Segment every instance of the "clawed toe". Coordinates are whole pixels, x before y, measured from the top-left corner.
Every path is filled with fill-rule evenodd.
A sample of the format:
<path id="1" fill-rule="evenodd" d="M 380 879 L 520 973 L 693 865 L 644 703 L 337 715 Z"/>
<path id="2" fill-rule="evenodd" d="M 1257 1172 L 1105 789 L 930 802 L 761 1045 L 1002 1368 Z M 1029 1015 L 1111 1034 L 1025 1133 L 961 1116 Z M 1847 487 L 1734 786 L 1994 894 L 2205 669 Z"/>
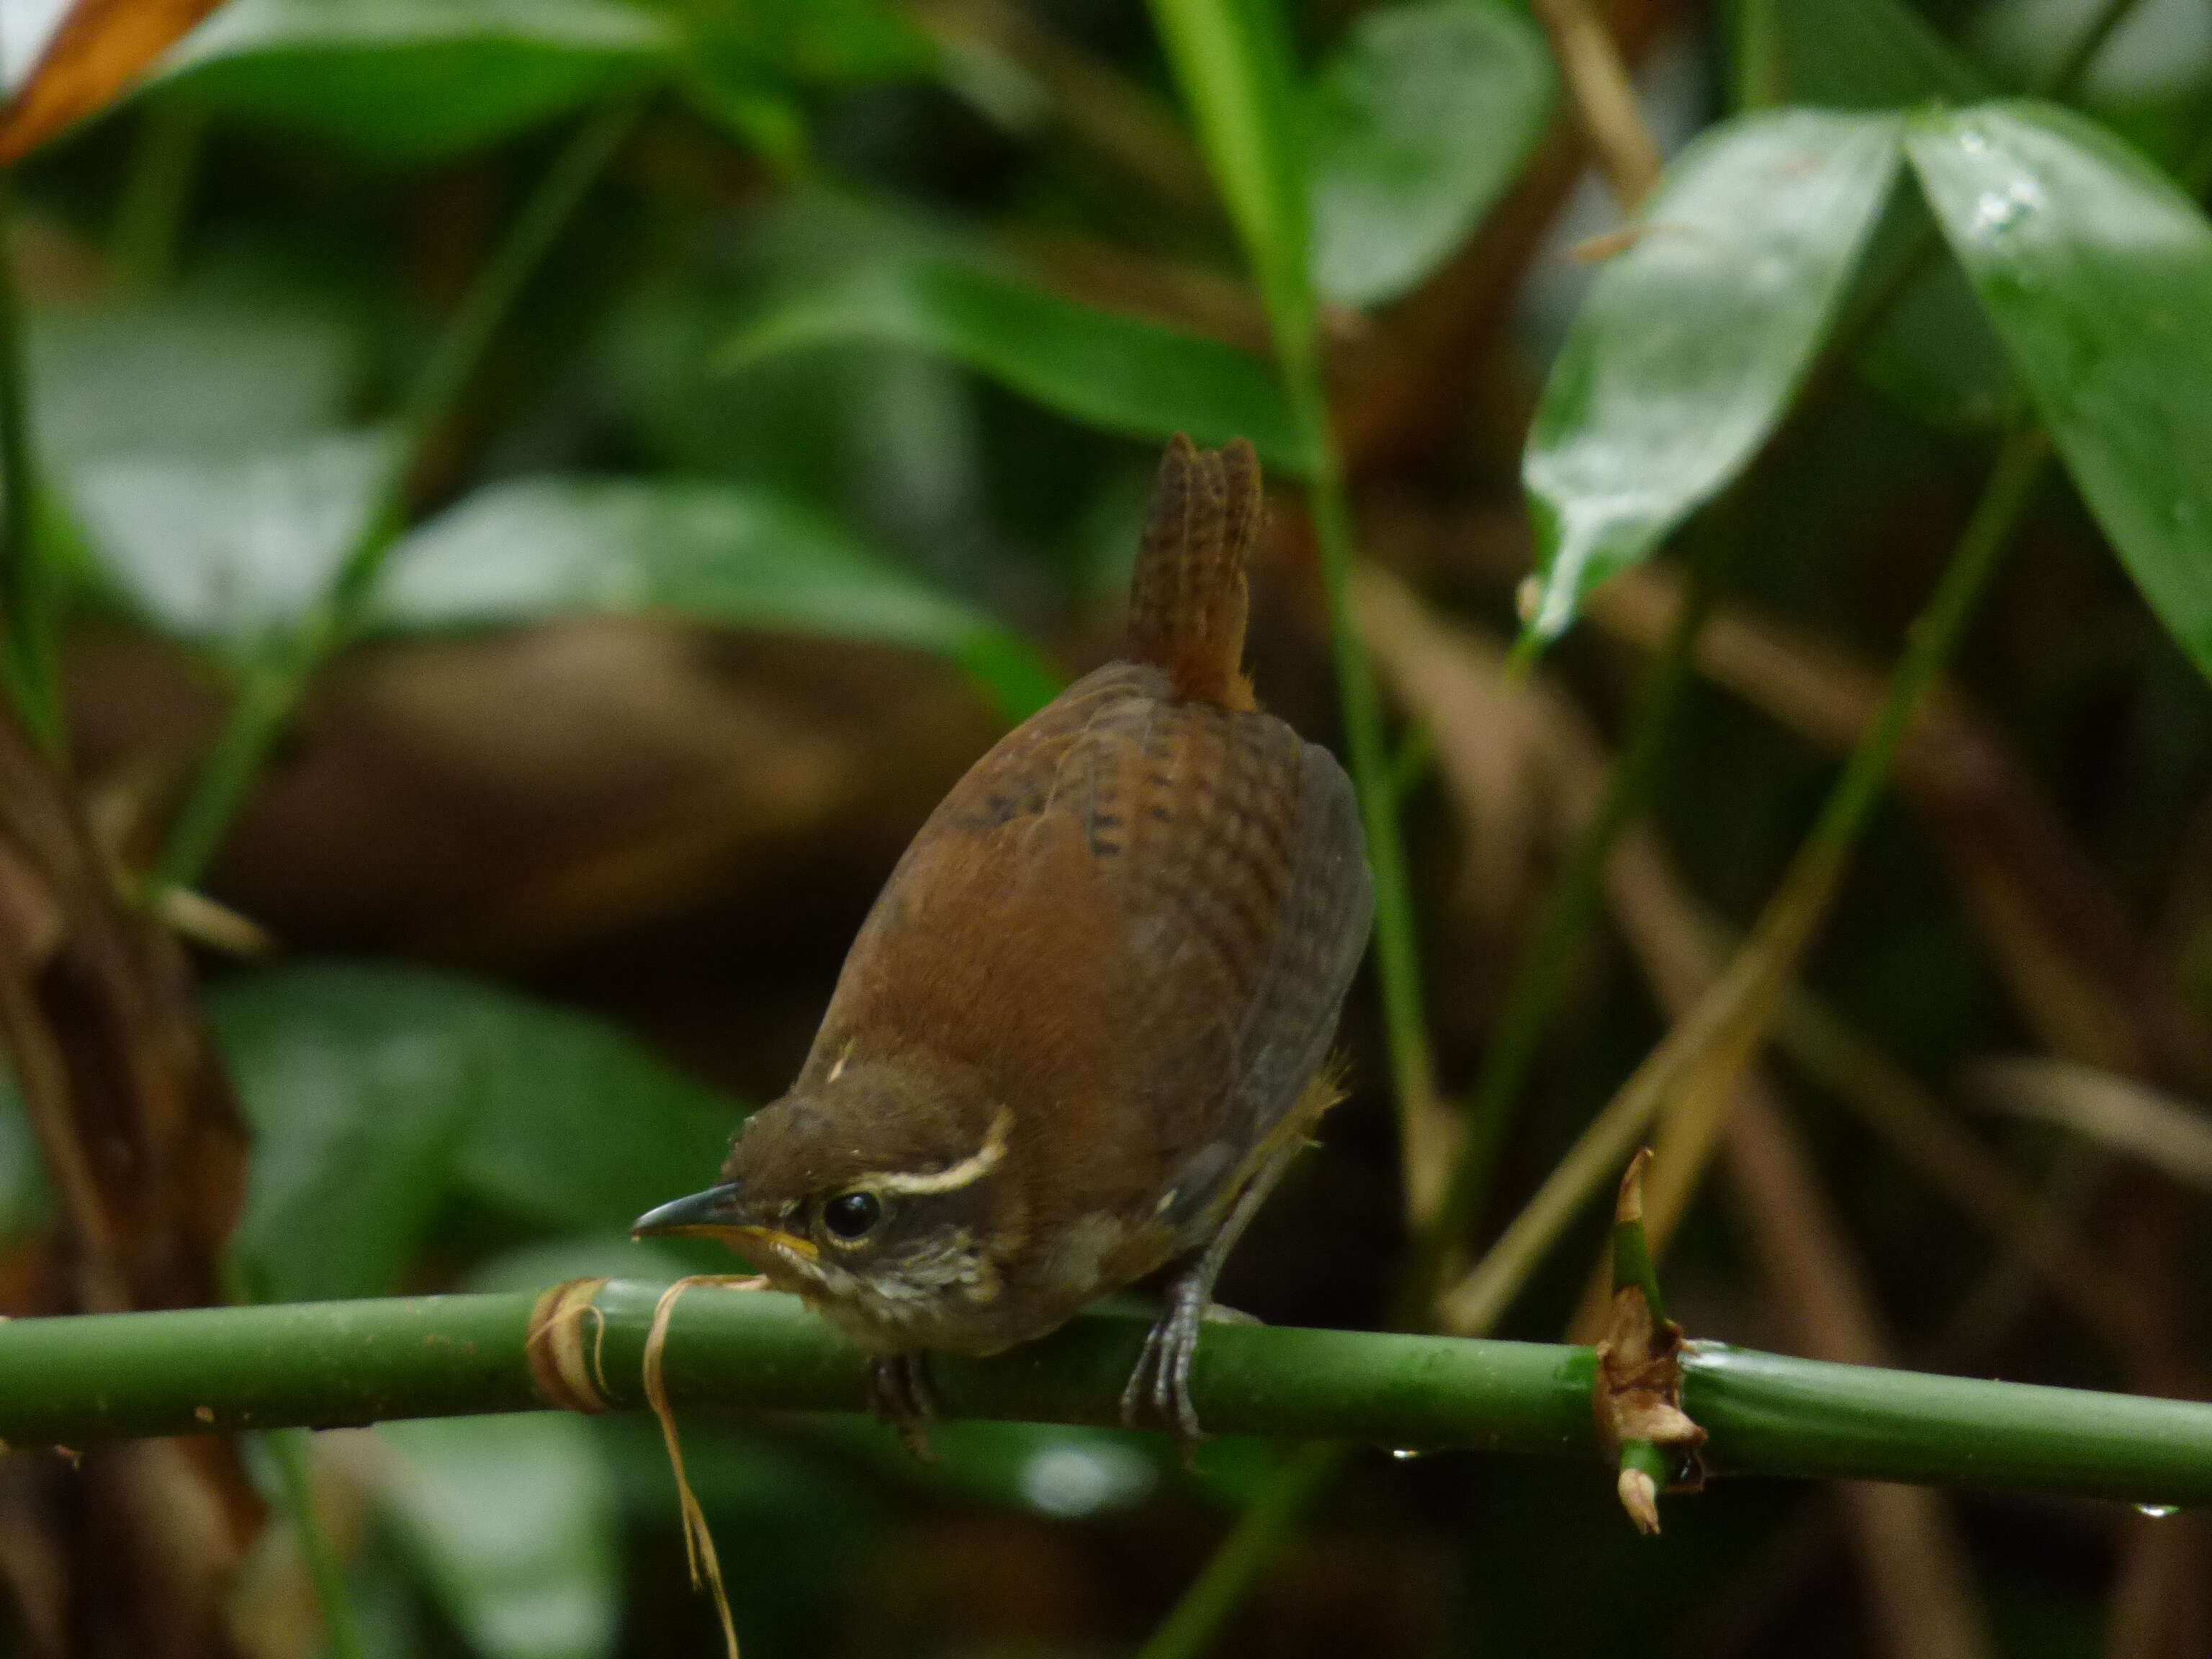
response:
<path id="1" fill-rule="evenodd" d="M 1190 1394 L 1189 1381 L 1202 1322 L 1203 1301 L 1179 1294 L 1171 1298 L 1170 1309 L 1151 1327 L 1121 1401 L 1121 1415 L 1125 1426 L 1145 1427 L 1146 1421 L 1171 1429 L 1182 1443 L 1186 1455 L 1205 1437 Z"/>
<path id="2" fill-rule="evenodd" d="M 873 1359 L 870 1365 L 869 1404 L 873 1413 L 893 1426 L 908 1452 L 924 1462 L 933 1458 L 927 1434 L 927 1424 L 938 1415 L 926 1368 L 926 1356 L 919 1352 Z"/>

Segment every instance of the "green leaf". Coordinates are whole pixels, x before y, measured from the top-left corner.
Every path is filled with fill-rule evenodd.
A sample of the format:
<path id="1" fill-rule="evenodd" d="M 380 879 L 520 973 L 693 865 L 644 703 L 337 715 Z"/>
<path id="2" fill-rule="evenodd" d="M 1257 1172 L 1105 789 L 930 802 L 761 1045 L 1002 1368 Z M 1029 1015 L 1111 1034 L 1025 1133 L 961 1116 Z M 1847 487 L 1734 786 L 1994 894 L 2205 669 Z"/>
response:
<path id="1" fill-rule="evenodd" d="M 1078 422 L 1152 441 L 1183 430 L 1202 445 L 1246 435 L 1270 465 L 1303 475 L 1312 466 L 1275 377 L 1266 362 L 1225 344 L 1059 298 L 1026 284 L 953 261 L 925 259 L 874 262 L 793 295 L 743 328 L 725 347 L 721 363 L 733 368 L 800 348 L 857 343 L 915 348 L 957 360 Z"/>
<path id="2" fill-rule="evenodd" d="M 229 1064 L 255 1142 L 246 1209 L 232 1247 L 255 1296 L 269 1300 L 314 1300 L 392 1292 L 444 1195 L 471 1078 L 447 1066 L 448 1056 L 428 1034 L 365 1026 L 288 969 L 227 982 L 209 999 L 210 1015 Z"/>
<path id="3" fill-rule="evenodd" d="M 186 454 L 122 456 L 85 463 L 66 474 L 63 483 L 102 574 L 158 629 L 176 637 L 250 651 L 257 641 L 296 623 L 319 601 L 368 520 L 391 462 L 392 437 L 384 432 L 325 434 L 289 449 L 225 458 Z"/>
<path id="4" fill-rule="evenodd" d="M 1492 0 L 1429 0 L 1370 10 L 1354 21 L 1345 46 L 1324 68 L 1315 90 L 1311 137 L 1312 270 L 1321 293 L 1340 303 L 1369 307 L 1394 299 L 1413 287 L 1456 249 L 1517 173 L 1549 116 L 1553 88 L 1551 58 L 1541 33 L 1524 13 Z"/>
<path id="5" fill-rule="evenodd" d="M 823 84 L 849 84 L 925 76 L 935 71 L 939 57 L 933 43 L 907 15 L 879 0 L 652 0 L 650 7 L 678 25 L 686 37 L 686 56 L 712 75 L 738 75 L 757 79 L 763 72 L 788 82 Z"/>
<path id="6" fill-rule="evenodd" d="M 210 998 L 210 1012 L 257 1134 L 252 1188 L 239 1249 L 268 1295 L 293 1298 L 386 1293 L 446 1195 L 456 1188 L 550 1227 L 618 1231 L 651 1205 L 708 1182 L 725 1154 L 734 1112 L 709 1091 L 678 1075 L 619 1030 L 587 1016 L 542 1006 L 480 982 L 421 969 L 323 962 L 270 969 L 225 982 Z"/>
<path id="7" fill-rule="evenodd" d="M 1201 141 L 1261 289 L 1280 353 L 1302 358 L 1316 349 L 1316 311 L 1310 273 L 1308 168 L 1303 143 L 1303 96 L 1276 0 L 1152 0 L 1153 15 L 1176 79 L 1196 120 Z"/>
<path id="8" fill-rule="evenodd" d="M 333 309 L 289 292 L 256 287 L 205 287 L 131 305 L 73 306 L 38 311 L 26 333 L 37 439 L 50 464 L 120 453 L 234 452 L 297 441 L 299 435 L 337 425 L 359 380 L 361 350 L 356 334 Z"/>
<path id="9" fill-rule="evenodd" d="M 1989 95 L 1987 77 L 1949 45 L 1905 0 L 1775 0 L 1786 94 L 1795 103 L 1853 108 L 1903 108 L 1934 100 L 1972 101 Z"/>
<path id="10" fill-rule="evenodd" d="M 565 1413 L 535 1413 L 501 1416 L 386 1422 L 373 1431 L 382 1455 L 371 1467 L 380 1504 L 413 1560 L 476 1650 L 494 1659 L 598 1659 L 613 1650 L 620 1596 L 617 1491 L 586 1421 Z"/>
<path id="11" fill-rule="evenodd" d="M 587 104 L 618 87 L 642 83 L 665 73 L 673 62 L 674 33 L 645 10 L 611 0 L 230 0 L 172 55 L 161 84 L 227 118 L 309 135 L 383 165 L 419 165 L 477 148 Z"/>
<path id="12" fill-rule="evenodd" d="M 2174 184 L 2089 121 L 2050 106 L 2014 102 L 1928 117 L 1912 125 L 1909 151 L 1933 209 L 2086 501 L 2154 610 L 2203 669 L 2212 673 L 2212 224 Z"/>
<path id="13" fill-rule="evenodd" d="M 510 626 L 569 616 L 661 611 L 723 624 L 886 641 L 944 653 L 969 667 L 1011 711 L 1027 712 L 1053 695 L 1054 680 L 1029 648 L 972 611 L 875 557 L 836 525 L 770 492 L 725 484 L 548 477 L 492 485 L 416 532 L 393 550 L 373 608 L 374 624 L 392 631 Z"/>
<path id="14" fill-rule="evenodd" d="M 1892 118 L 1793 111 L 1733 121 L 1703 137 L 1674 163 L 1643 216 L 1638 240 L 1602 269 L 1571 328 L 1547 385 L 1524 458 L 1523 477 L 1539 532 L 1540 585 L 1528 615 L 1532 637 L 1553 638 L 1571 623 L 1582 596 L 1607 575 L 1646 556 L 1677 523 L 1723 488 L 1751 458 L 1780 418 L 1826 332 L 1899 167 L 1898 125 Z"/>

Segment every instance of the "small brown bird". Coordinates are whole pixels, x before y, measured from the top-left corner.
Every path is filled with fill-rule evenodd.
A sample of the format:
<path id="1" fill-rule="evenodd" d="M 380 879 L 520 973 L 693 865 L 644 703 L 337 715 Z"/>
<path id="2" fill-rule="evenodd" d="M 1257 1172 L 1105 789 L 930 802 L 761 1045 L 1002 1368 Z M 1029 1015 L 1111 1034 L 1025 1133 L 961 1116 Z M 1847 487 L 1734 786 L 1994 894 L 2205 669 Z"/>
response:
<path id="1" fill-rule="evenodd" d="M 1188 1437 L 1199 1433 L 1188 1383 L 1202 1318 L 1225 1257 L 1335 1092 L 1317 1077 L 1369 929 L 1372 894 L 1354 794 L 1335 759 L 1257 708 L 1241 667 L 1247 609 L 1245 565 L 1263 515 L 1260 471 L 1249 443 L 1201 453 L 1179 435 L 1167 450 L 1134 575 L 1127 658 L 1092 672 L 1002 739 L 958 781 L 908 847 L 858 935 L 810 1054 L 791 1091 L 744 1125 L 715 1187 L 641 1217 L 635 1232 L 721 1237 L 782 1289 L 798 1293 L 872 1356 L 876 1405 L 914 1441 L 931 1407 L 921 1356 L 931 1350 L 986 1355 L 1050 1333 L 1089 1302 L 1173 1262 L 1177 1271 L 1121 1406 L 1133 1422 L 1146 1403 Z"/>

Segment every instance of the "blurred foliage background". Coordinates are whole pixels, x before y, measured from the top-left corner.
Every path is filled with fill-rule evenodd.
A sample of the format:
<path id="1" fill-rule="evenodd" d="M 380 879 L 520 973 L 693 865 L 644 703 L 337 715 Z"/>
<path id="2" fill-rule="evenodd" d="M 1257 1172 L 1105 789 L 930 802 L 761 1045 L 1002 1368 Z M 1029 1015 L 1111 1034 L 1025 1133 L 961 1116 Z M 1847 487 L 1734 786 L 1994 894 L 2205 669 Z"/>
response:
<path id="1" fill-rule="evenodd" d="M 1110 0 L 228 0 L 112 111 L 18 168 L 10 227 L 28 444 L 40 483 L 25 510 L 66 620 L 54 729 L 106 853 L 127 872 L 160 865 L 221 907 L 179 900 L 210 1022 L 253 1139 L 229 1291 L 271 1299 L 669 1277 L 713 1261 L 623 1239 L 629 1218 L 705 1182 L 750 1102 L 774 1097 L 795 1069 L 848 939 L 921 817 L 983 745 L 1066 679 L 1111 655 L 1146 489 L 1161 440 L 1248 434 L 1275 469 L 1275 521 L 1254 579 L 1254 678 L 1265 701 L 1311 736 L 1339 736 L 1328 610 L 1300 490 L 1310 462 L 1210 173 L 1147 14 Z M 1520 458 L 1552 364 L 1595 276 L 1634 242 L 1596 171 L 1539 21 L 1511 0 L 1287 5 L 1333 414 L 1364 558 L 1363 619 L 1387 694 L 1439 1090 L 1456 1099 L 1480 1073 L 1517 956 L 1567 858 L 1607 753 L 1651 700 L 1650 670 L 1693 558 L 1717 597 L 1687 686 L 1648 770 L 1677 947 L 1705 956 L 1759 913 L 1982 489 L 1996 436 L 2021 402 L 2008 355 L 1902 185 L 1853 283 L 1869 319 L 1806 389 L 1758 465 L 1588 609 L 1531 677 L 1509 673 L 1517 590 L 1535 558 Z M 1734 1127 L 1667 1267 L 1669 1303 L 1694 1335 L 1856 1359 L 2155 1392 L 2201 1392 L 2210 1349 L 2202 1114 L 2176 1099 L 2212 1087 L 2212 694 L 2062 480 L 2033 509 L 1806 968 L 1753 1130 Z M 1662 1538 L 1638 1539 L 1597 1474 L 1444 1454 L 1354 1458 L 1262 1571 L 1221 1650 L 1286 1654 L 2199 1655 L 2211 1638 L 2204 1532 L 2082 1504 L 1727 1483 L 1672 1507 Z M 552 1416 L 380 1426 L 317 1437 L 305 1529 L 283 1447 L 252 1446 L 211 1522 L 236 1546 L 226 1583 L 181 1581 L 112 1542 L 143 1480 L 126 1468 L 105 1484 L 20 1454 L 0 1473 L 0 1565 L 20 1650 L 332 1651 L 311 1568 L 367 1656 L 710 1652 L 712 1611 L 684 1585 L 674 1491 L 652 1425 Z M 909 1461 L 878 1425 L 837 1419 L 691 1425 L 687 1442 L 749 1654 L 1093 1655 L 1134 1650 L 1270 1482 L 1282 1449 L 1225 1441 L 1183 1468 L 1155 1437 L 988 1424 L 950 1425 Z M 2056 85 L 2069 52 L 2111 25 L 2063 91 L 2200 200 L 2212 171 L 2212 20 L 2202 0 L 1616 0 L 1604 17 L 1668 152 L 1749 103 L 1875 111 Z M 1371 1328 L 1389 1318 L 1406 1251 L 1382 1018 L 1364 979 L 1346 1024 L 1354 1091 L 1231 1263 L 1224 1298 L 1273 1321 Z M 1580 941 L 1498 1149 L 1480 1227 L 1492 1234 L 1538 1182 L 1680 1008 L 1628 937 L 1600 921 Z M 0 1115 L 1 1298 L 11 1314 L 52 1310 L 54 1214 L 20 1111 Z M 455 396 L 423 402 L 427 368 L 550 177 L 573 197 Z M 274 747 L 228 833 L 161 851 L 226 709 L 264 696 Z M 1553 1338 L 1602 1235 L 1595 1211 L 1513 1304 L 1501 1334 Z M 19 82 L 59 8 L 7 0 L 0 58 Z M 401 533 L 322 642 L 380 511 Z M 1712 418 L 1694 395 L 1663 406 L 1678 433 Z"/>

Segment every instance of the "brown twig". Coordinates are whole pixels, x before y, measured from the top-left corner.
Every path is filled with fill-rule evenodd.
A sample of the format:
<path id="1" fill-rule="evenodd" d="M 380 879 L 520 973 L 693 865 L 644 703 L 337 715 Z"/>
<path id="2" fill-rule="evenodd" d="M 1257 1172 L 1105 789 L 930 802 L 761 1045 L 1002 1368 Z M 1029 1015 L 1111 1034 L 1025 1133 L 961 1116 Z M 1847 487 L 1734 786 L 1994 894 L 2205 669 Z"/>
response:
<path id="1" fill-rule="evenodd" d="M 1586 0 L 1535 0 L 1534 9 L 1545 27 L 1583 129 L 1622 210 L 1633 212 L 1656 182 L 1662 168 L 1661 153 L 1640 109 L 1623 54 L 1605 24 Z"/>
<path id="2" fill-rule="evenodd" d="M 1368 574 L 1362 617 L 1382 667 L 1437 732 L 1438 769 L 1455 795 L 1498 768 L 1492 747 L 1502 741 L 1526 750 L 1522 763 L 1547 777 L 1546 830 L 1564 845 L 1595 809 L 1603 787 L 1604 758 L 1597 738 L 1580 713 L 1541 678 L 1519 681 L 1506 674 L 1504 648 L 1469 630 L 1442 624 L 1389 576 Z M 1764 1083 L 1753 1073 L 1739 1082 L 1725 1149 L 1759 1236 L 1777 1307 L 1802 1352 L 1850 1363 L 1879 1363 L 1886 1346 L 1869 1295 L 1851 1267 L 1841 1235 Z M 1989 1650 L 1968 1592 L 1966 1568 L 1940 1500 L 1902 1489 L 1851 1485 L 1842 1492 L 1847 1516 L 1879 1605 L 1888 1650 L 1899 1656 L 1976 1656 Z M 1636 826 L 1623 833 L 1607 870 L 1607 884 L 1618 917 L 1664 1004 L 1680 1018 L 1704 997 L 1716 976 L 1711 947 L 1650 831 Z"/>
<path id="3" fill-rule="evenodd" d="M 1335 410 L 1339 439 L 1348 473 L 1356 479 L 1378 476 L 1425 458 L 1460 426 L 1486 360 L 1498 346 L 1529 270 L 1590 159 L 1589 146 L 1577 125 L 1555 120 L 1516 185 L 1462 251 L 1391 311 L 1370 337 L 1339 354 Z M 1617 0 L 1605 9 L 1609 50 L 1629 64 L 1638 60 L 1683 12 L 1678 0 Z M 1522 421 L 1510 422 L 1516 447 Z"/>
<path id="4" fill-rule="evenodd" d="M 2084 1062 L 2196 1091 L 2212 1079 L 2212 1034 L 2179 994 L 2101 876 L 1981 719 L 1950 690 L 1930 698 L 1899 757 L 1898 786 L 1937 830 L 1972 913 L 2023 1011 L 2055 1051 Z M 1821 747 L 1844 751 L 1858 742 L 1881 700 L 1881 678 L 1869 664 L 1741 607 L 1723 607 L 1709 622 L 1699 640 L 1698 671 Z M 1626 574 L 1590 596 L 1585 613 L 1600 629 L 1652 650 L 1664 639 L 1680 598 L 1678 579 L 1649 565 Z"/>

